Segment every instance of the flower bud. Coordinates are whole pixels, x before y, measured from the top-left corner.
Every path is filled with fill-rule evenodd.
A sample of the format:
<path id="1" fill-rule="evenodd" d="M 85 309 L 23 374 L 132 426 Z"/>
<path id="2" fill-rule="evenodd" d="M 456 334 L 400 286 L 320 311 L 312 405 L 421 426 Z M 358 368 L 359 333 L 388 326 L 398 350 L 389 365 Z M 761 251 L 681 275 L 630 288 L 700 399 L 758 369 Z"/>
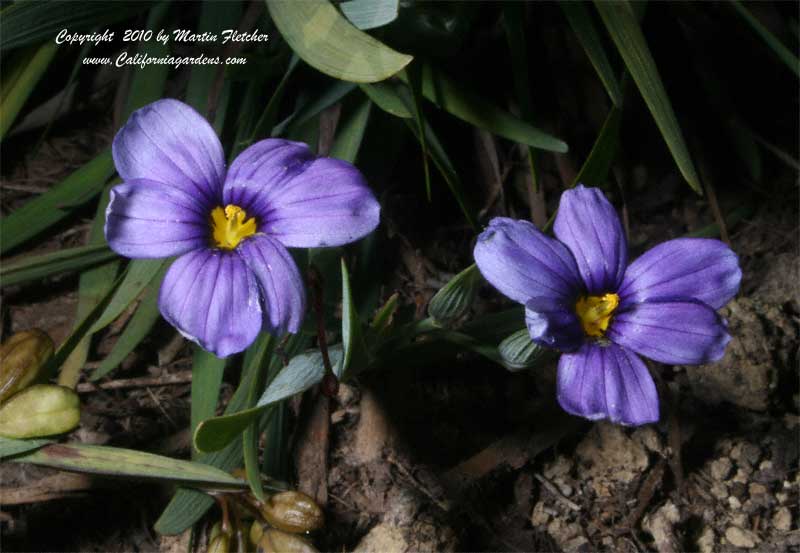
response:
<path id="1" fill-rule="evenodd" d="M 50 336 L 37 328 L 16 333 L 0 346 L 0 404 L 4 401 L 33 382 L 39 374 L 41 369 L 53 353 L 54 345 Z"/>
<path id="2" fill-rule="evenodd" d="M 46 436 L 68 432 L 78 426 L 80 417 L 80 403 L 77 394 L 70 388 L 55 385 L 39 384 L 25 389 L 15 394 L 0 407 L 0 436 L 10 438 L 28 438 Z"/>
<path id="3" fill-rule="evenodd" d="M 223 533 L 218 533 L 214 538 L 210 540 L 208 548 L 207 553 L 229 553 L 230 549 L 230 535 Z"/>
<path id="4" fill-rule="evenodd" d="M 210 544 L 217 536 L 221 535 L 222 525 L 221 521 L 216 521 L 212 526 L 210 530 L 208 539 Z"/>
<path id="5" fill-rule="evenodd" d="M 253 522 L 253 523 L 250 529 L 249 536 L 250 541 L 253 545 L 257 545 L 263 536 L 264 532 L 264 528 L 262 524 L 257 520 Z"/>
<path id="6" fill-rule="evenodd" d="M 308 495 L 295 491 L 285 491 L 271 496 L 261 507 L 261 513 L 264 519 L 273 527 L 286 532 L 301 533 L 312 531 L 321 528 L 324 523 L 324 516 L 322 510 Z"/>
<path id="7" fill-rule="evenodd" d="M 265 531 L 258 545 L 258 549 L 259 553 L 318 553 L 318 550 L 307 540 L 299 536 L 274 529 L 270 529 Z"/>

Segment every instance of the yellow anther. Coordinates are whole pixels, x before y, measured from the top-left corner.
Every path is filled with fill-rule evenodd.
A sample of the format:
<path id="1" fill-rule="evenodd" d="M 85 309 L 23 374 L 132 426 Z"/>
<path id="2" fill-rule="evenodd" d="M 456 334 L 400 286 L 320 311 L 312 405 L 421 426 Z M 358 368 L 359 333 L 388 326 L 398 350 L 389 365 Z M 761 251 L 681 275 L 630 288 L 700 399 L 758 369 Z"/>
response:
<path id="1" fill-rule="evenodd" d="M 584 331 L 588 336 L 595 337 L 602 337 L 609 325 L 614 311 L 619 304 L 619 296 L 613 293 L 609 293 L 601 296 L 591 296 L 581 297 L 576 303 L 575 310 Z"/>
<path id="2" fill-rule="evenodd" d="M 213 246 L 224 249 L 233 249 L 244 239 L 256 233 L 257 230 L 255 218 L 246 219 L 247 215 L 245 211 L 238 206 L 229 203 L 225 208 L 219 207 L 214 208 L 211 213 L 211 221 Z"/>

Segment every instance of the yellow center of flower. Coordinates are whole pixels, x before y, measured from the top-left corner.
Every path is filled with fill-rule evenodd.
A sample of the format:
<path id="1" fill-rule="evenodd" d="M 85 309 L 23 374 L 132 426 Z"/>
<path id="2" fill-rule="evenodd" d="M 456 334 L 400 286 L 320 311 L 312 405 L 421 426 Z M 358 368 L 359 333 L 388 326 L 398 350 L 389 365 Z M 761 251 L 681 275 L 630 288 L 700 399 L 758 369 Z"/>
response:
<path id="1" fill-rule="evenodd" d="M 217 207 L 212 210 L 211 215 L 212 238 L 215 247 L 226 249 L 233 249 L 244 239 L 256 233 L 257 230 L 255 218 L 246 219 L 247 215 L 243 209 L 233 204 L 229 204 L 225 208 Z"/>
<path id="2" fill-rule="evenodd" d="M 595 337 L 602 337 L 609 325 L 614 311 L 617 307 L 619 303 L 619 295 L 612 293 L 608 293 L 601 296 L 589 296 L 581 297 L 576 303 L 575 310 L 584 331 L 588 336 Z"/>

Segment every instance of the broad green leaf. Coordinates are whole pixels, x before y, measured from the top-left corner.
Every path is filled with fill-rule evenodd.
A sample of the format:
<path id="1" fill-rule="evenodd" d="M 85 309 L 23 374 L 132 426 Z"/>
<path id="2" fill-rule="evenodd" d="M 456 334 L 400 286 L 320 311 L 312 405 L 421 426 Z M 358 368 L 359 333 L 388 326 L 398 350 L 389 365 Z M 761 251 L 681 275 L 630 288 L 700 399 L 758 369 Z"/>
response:
<path id="1" fill-rule="evenodd" d="M 49 191 L 30 201 L 7 216 L 0 218 L 0 253 L 4 253 L 21 244 L 58 222 L 68 215 L 77 207 L 88 201 L 102 190 L 107 180 L 114 172 L 110 148 L 73 173 Z"/>
<path id="2" fill-rule="evenodd" d="M 534 343 L 531 339 L 527 329 L 521 329 L 503 340 L 498 347 L 498 351 L 502 361 L 506 368 L 513 372 L 530 368 L 536 365 L 542 358 L 545 354 L 546 350 Z"/>
<path id="3" fill-rule="evenodd" d="M 559 5 L 597 73 L 607 92 L 613 104 L 619 109 L 622 105 L 622 90 L 614 72 L 593 21 L 592 16 L 583 2 L 561 1 Z"/>
<path id="4" fill-rule="evenodd" d="M 425 64 L 422 69 L 422 89 L 424 96 L 442 109 L 470 124 L 504 138 L 539 149 L 563 153 L 568 151 L 567 144 L 523 121 L 468 91 L 468 88 L 451 80 L 440 71 L 429 64 Z"/>
<path id="5" fill-rule="evenodd" d="M 90 380 L 95 381 L 105 376 L 118 366 L 138 345 L 149 333 L 160 316 L 158 301 L 161 279 L 157 276 L 147 288 L 138 307 L 114 345 L 113 349 L 92 374 Z"/>
<path id="6" fill-rule="evenodd" d="M 444 326 L 449 326 L 467 313 L 475 300 L 478 290 L 482 282 L 482 278 L 477 266 L 473 264 L 455 276 L 433 296 L 428 305 L 428 312 L 435 322 Z"/>
<path id="7" fill-rule="evenodd" d="M 37 449 L 53 442 L 53 440 L 47 439 L 30 439 L 22 440 L 0 437 L 0 459 L 28 452 Z"/>
<path id="8" fill-rule="evenodd" d="M 334 364 L 334 370 L 338 369 L 336 376 L 342 380 L 346 379 L 352 363 L 354 372 L 364 369 L 369 362 L 367 349 L 364 340 L 362 325 L 356 308 L 354 304 L 349 274 L 344 258 L 341 258 L 342 289 L 342 344 L 343 352 L 341 364 Z"/>
<path id="9" fill-rule="evenodd" d="M 365 99 L 357 105 L 354 112 L 343 122 L 339 126 L 338 131 L 330 152 L 329 156 L 335 158 L 354 163 L 362 142 L 368 122 L 371 109 L 372 103 L 369 99 Z"/>
<path id="10" fill-rule="evenodd" d="M 216 451 L 224 447 L 244 431 L 250 423 L 265 410 L 274 404 L 306 390 L 321 381 L 324 375 L 324 367 L 321 353 L 317 350 L 295 356 L 266 389 L 254 408 L 206 420 L 199 425 L 194 435 L 194 445 L 200 451 L 207 452 Z M 333 346 L 329 351 L 330 360 L 335 368 L 342 360 L 342 348 Z"/>
<path id="11" fill-rule="evenodd" d="M 4 137 L 38 82 L 46 71 L 56 52 L 56 44 L 49 41 L 33 51 L 17 54 L 28 58 L 21 72 L 16 77 L 10 87 L 4 88 L 2 97 L 0 99 L 0 141 Z"/>
<path id="12" fill-rule="evenodd" d="M 13 462 L 24 462 L 63 470 L 129 478 L 166 480 L 196 487 L 215 489 L 243 489 L 248 486 L 245 482 L 224 471 L 206 464 L 176 459 L 138 451 L 113 447 L 77 444 L 50 444 L 32 453 L 13 458 Z"/>
<path id="13" fill-rule="evenodd" d="M 125 19 L 148 7 L 149 3 L 136 1 L 96 2 L 76 2 L 60 0 L 16 2 L 0 11 L 0 49 L 4 50 L 42 41 L 55 41 L 60 31 L 66 29 L 69 34 L 97 29 L 102 35 L 103 27 Z M 113 39 L 117 43 L 122 37 L 115 31 Z M 64 43 L 60 47 L 68 47 Z"/>
<path id="14" fill-rule="evenodd" d="M 340 3 L 339 7 L 348 20 L 357 28 L 362 30 L 366 30 L 379 27 L 390 23 L 396 19 L 398 15 L 399 5 L 399 0 L 350 0 Z"/>
<path id="15" fill-rule="evenodd" d="M 75 317 L 77 321 L 82 320 L 86 315 L 105 295 L 113 283 L 119 269 L 119 259 L 108 262 L 87 270 L 82 273 L 79 280 L 79 292 L 78 304 Z M 79 343 L 73 352 L 66 360 L 59 375 L 58 383 L 63 386 L 74 388 L 80 378 L 80 374 L 86 362 L 91 344 L 91 335 L 87 335 Z M 109 200 L 109 187 L 101 196 L 90 231 L 87 245 L 106 245 L 104 233 L 105 213 Z"/>
<path id="16" fill-rule="evenodd" d="M 784 45 L 762 24 L 761 24 L 739 0 L 731 0 L 731 4 L 737 12 L 753 29 L 776 55 L 795 75 L 800 76 L 800 59 L 794 54 Z"/>
<path id="17" fill-rule="evenodd" d="M 164 274 L 163 268 L 167 265 L 170 260 L 160 259 L 137 259 L 131 261 L 116 292 L 104 311 L 92 327 L 91 332 L 96 332 L 114 321 L 142 292 L 149 285 L 155 282 L 155 278 Z"/>
<path id="18" fill-rule="evenodd" d="M 97 245 L 93 246 L 80 246 L 50 253 L 27 257 L 0 267 L 0 284 L 4 287 L 28 282 L 64 273 L 73 272 L 104 263 L 117 258 L 117 254 L 104 245 Z"/>
<path id="19" fill-rule="evenodd" d="M 226 359 L 221 359 L 197 346 L 193 346 L 191 398 L 190 426 L 192 434 L 201 421 L 213 416 L 215 413 L 226 363 Z"/>
<path id="20" fill-rule="evenodd" d="M 326 74 L 338 79 L 353 82 L 374 82 L 383 80 L 398 72 L 411 61 L 412 57 L 395 51 L 354 27 L 340 14 L 332 4 L 324 0 L 312 0 L 300 2 L 288 2 L 277 0 L 266 0 L 270 14 L 281 35 L 296 53 L 311 66 Z"/>
<path id="21" fill-rule="evenodd" d="M 602 18 L 607 29 L 647 105 L 681 173 L 687 182 L 698 194 L 702 195 L 702 187 L 665 89 L 636 17 L 626 1 L 614 2 L 596 1 L 595 5 Z"/>

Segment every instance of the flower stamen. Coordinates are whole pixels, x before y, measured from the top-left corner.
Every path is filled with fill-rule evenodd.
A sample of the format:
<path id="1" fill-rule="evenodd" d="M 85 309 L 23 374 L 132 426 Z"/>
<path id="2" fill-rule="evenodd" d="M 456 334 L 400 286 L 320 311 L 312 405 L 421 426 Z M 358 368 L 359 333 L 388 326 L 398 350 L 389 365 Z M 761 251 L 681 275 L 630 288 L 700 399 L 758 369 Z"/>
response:
<path id="1" fill-rule="evenodd" d="M 256 233 L 257 229 L 255 218 L 252 217 L 248 219 L 245 211 L 237 205 L 229 204 L 225 208 L 219 207 L 214 208 L 211 213 L 211 222 L 213 245 L 218 248 L 225 249 L 233 249 L 244 239 Z"/>
<path id="2" fill-rule="evenodd" d="M 588 336 L 595 337 L 602 337 L 609 326 L 613 313 L 619 304 L 619 295 L 612 293 L 608 293 L 601 296 L 585 296 L 578 299 L 575 306 L 575 310 L 584 331 Z"/>

